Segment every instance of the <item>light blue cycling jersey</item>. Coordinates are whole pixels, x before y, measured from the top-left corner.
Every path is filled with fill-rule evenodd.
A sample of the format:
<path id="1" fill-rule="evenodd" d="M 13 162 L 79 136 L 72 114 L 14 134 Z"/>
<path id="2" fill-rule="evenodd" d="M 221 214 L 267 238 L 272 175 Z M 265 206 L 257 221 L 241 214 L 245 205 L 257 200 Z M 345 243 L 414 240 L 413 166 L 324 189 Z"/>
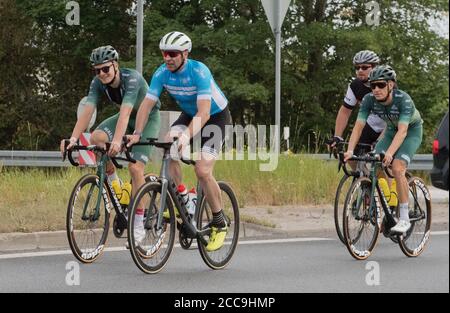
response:
<path id="1" fill-rule="evenodd" d="M 164 87 L 168 92 L 176 101 L 182 111 L 192 117 L 196 115 L 198 111 L 197 104 L 197 100 L 211 100 L 211 106 L 210 115 L 214 115 L 223 111 L 228 106 L 228 101 L 216 83 L 210 71 L 207 66 L 200 62 L 188 59 L 186 65 L 179 72 L 173 73 L 167 69 L 166 64 L 161 65 L 153 76 L 146 97 L 157 102 Z"/>

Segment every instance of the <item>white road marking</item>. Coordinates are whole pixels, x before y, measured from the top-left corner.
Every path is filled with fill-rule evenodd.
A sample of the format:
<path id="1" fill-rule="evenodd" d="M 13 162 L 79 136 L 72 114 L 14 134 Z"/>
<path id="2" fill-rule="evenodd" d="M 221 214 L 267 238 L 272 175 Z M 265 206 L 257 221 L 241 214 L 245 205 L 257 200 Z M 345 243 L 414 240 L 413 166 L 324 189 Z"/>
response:
<path id="1" fill-rule="evenodd" d="M 324 241 L 334 241 L 337 239 L 329 238 L 323 238 L 311 237 L 309 238 L 292 238 L 280 239 L 258 240 L 244 240 L 239 242 L 239 245 L 266 244 L 281 243 L 307 242 Z M 0 260 L 11 259 L 23 258 L 42 257 L 48 256 L 69 255 L 73 254 L 71 250 L 59 250 L 57 251 L 35 252 L 24 253 L 6 254 L 0 254 Z M 129 251 L 124 247 L 112 247 L 108 248 L 105 248 L 104 252 L 116 252 Z M 437 231 L 431 233 L 432 236 L 436 236 L 449 235 L 449 231 Z M 176 243 L 175 247 L 180 247 L 180 245 Z M 196 243 L 191 246 L 196 248 Z"/>

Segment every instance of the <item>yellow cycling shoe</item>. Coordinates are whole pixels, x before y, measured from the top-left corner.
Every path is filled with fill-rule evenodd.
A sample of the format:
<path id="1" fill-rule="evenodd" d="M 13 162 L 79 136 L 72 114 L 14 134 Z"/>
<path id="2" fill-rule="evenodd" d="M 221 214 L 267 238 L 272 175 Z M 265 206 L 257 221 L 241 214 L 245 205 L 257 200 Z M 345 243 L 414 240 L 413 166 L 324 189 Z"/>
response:
<path id="1" fill-rule="evenodd" d="M 212 226 L 209 242 L 205 249 L 209 252 L 215 251 L 221 248 L 224 244 L 225 239 L 228 231 L 228 229 L 226 226 L 220 228 Z"/>
<path id="2" fill-rule="evenodd" d="M 166 208 L 163 213 L 163 218 L 169 220 L 170 218 L 170 214 L 168 209 Z M 173 208 L 175 209 L 175 212 L 176 218 L 180 218 L 180 215 L 177 208 Z"/>

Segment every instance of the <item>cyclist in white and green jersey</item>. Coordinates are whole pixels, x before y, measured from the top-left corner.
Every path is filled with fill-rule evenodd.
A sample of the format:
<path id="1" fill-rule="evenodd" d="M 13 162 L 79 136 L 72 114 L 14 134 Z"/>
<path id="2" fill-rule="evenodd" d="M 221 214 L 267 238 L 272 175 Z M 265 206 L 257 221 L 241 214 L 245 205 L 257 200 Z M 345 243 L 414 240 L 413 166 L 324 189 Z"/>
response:
<path id="1" fill-rule="evenodd" d="M 87 127 L 96 107 L 103 96 L 119 107 L 119 112 L 100 123 L 91 135 L 91 144 L 103 146 L 107 142 L 111 142 L 111 147 L 108 154 L 113 157 L 120 152 L 123 136 L 127 133 L 133 133 L 135 129 L 137 111 L 148 90 L 148 84 L 139 72 L 133 69 L 119 68 L 119 54 L 112 46 L 102 46 L 92 51 L 90 60 L 95 76 L 92 81 L 84 109 L 73 130 L 68 148 L 74 146 L 82 133 Z M 152 150 L 151 146 L 138 146 L 133 149 L 131 156 L 138 161 L 128 165 L 133 184 L 132 191 L 132 197 L 144 182 L 145 165 L 149 160 Z M 142 128 L 140 134 L 146 138 L 153 138 L 158 137 L 160 126 L 160 105 L 158 101 L 148 114 L 149 122 Z M 108 180 L 111 184 L 118 179 L 115 168 L 112 162 L 108 162 L 107 167 Z M 143 224 L 136 221 L 141 226 L 135 228 L 137 241 L 145 235 Z M 64 140 L 62 140 L 60 150 L 64 152 Z"/>
<path id="2" fill-rule="evenodd" d="M 356 145 L 369 115 L 374 114 L 382 118 L 387 124 L 387 128 L 383 137 L 376 146 L 375 152 L 384 154 L 383 164 L 386 166 L 392 163 L 392 170 L 397 183 L 399 201 L 400 219 L 396 226 L 391 229 L 391 233 L 405 233 L 411 226 L 408 210 L 408 183 L 406 177 L 406 171 L 408 166 L 422 141 L 423 128 L 422 127 L 423 121 L 410 96 L 405 92 L 394 88 L 396 80 L 396 72 L 389 66 L 378 66 L 370 73 L 369 77 L 370 85 L 372 92 L 364 97 L 361 105 L 356 124 L 353 130 L 347 152 L 345 154 L 345 160 L 351 158 Z"/>

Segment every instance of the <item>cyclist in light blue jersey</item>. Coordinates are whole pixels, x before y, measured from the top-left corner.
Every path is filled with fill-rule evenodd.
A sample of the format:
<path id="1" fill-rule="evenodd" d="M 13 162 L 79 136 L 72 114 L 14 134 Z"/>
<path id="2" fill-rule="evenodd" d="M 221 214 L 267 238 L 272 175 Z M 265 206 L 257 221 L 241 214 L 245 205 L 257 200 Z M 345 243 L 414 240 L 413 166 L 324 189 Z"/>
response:
<path id="1" fill-rule="evenodd" d="M 197 100 L 204 100 L 211 101 L 210 116 L 221 113 L 227 106 L 228 102 L 224 95 L 214 80 L 210 71 L 207 66 L 200 62 L 188 59 L 182 63 L 183 67 L 174 72 L 165 63 L 157 70 L 153 76 L 147 97 L 152 100 L 157 101 L 163 89 L 166 89 L 171 96 L 175 99 L 183 112 L 193 118 L 198 112 Z"/>
<path id="2" fill-rule="evenodd" d="M 181 115 L 173 125 L 170 133 L 166 138 L 178 137 L 177 146 L 180 151 L 190 143 L 195 136 L 201 136 L 201 146 L 200 157 L 195 166 L 195 173 L 206 195 L 207 200 L 213 212 L 213 219 L 211 225 L 212 230 L 206 250 L 215 251 L 222 247 L 228 230 L 226 224 L 222 206 L 220 189 L 213 175 L 215 162 L 222 148 L 225 137 L 225 127 L 232 124 L 231 117 L 228 107 L 228 101 L 214 80 L 210 71 L 207 66 L 200 62 L 187 58 L 192 48 L 192 43 L 189 37 L 182 33 L 173 31 L 167 34 L 160 40 L 160 48 L 165 63 L 156 70 L 152 78 L 148 92 L 140 107 L 137 116 L 136 131 L 130 138 L 130 145 L 139 141 L 148 119 L 148 114 L 156 104 L 164 88 L 175 100 L 182 111 Z M 182 174 L 181 167 L 178 161 L 172 159 L 169 170 L 172 177 L 177 185 L 182 185 Z"/>

